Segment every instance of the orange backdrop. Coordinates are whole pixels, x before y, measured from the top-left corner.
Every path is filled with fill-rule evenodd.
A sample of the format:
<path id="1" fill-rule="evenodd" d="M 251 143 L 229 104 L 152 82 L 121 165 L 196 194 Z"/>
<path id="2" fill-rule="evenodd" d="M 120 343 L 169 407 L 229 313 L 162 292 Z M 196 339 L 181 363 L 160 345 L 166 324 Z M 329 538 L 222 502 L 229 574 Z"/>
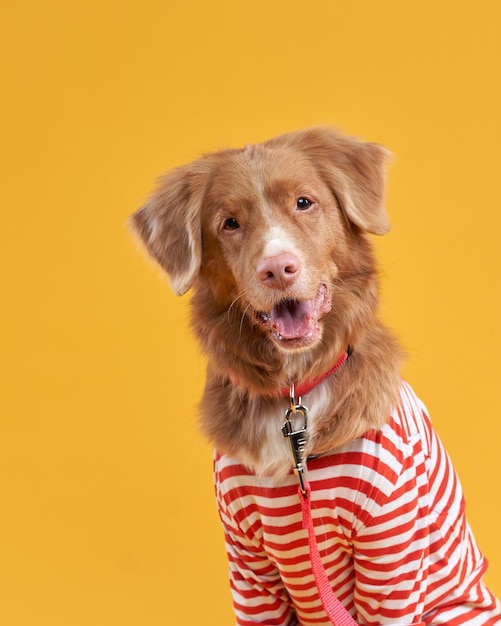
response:
<path id="1" fill-rule="evenodd" d="M 376 242 L 383 272 L 383 316 L 396 330 L 410 355 L 404 373 L 426 404 L 463 480 L 471 525 L 491 564 L 487 582 L 501 595 L 500 486 L 501 425 L 497 394 L 499 388 L 501 233 L 500 189 L 501 97 L 500 5 L 495 0 L 424 2 L 323 0 L 184 1 L 162 0 L 28 0 L 1 7 L 2 111 L 1 257 L 0 532 L 0 623 L 10 626 L 219 626 L 233 623 L 222 537 L 213 497 L 210 448 L 197 434 L 196 405 L 203 384 L 204 364 L 187 330 L 187 298 L 175 299 L 167 284 L 137 250 L 123 223 L 149 192 L 156 174 L 212 149 L 262 140 L 280 132 L 330 122 L 353 134 L 386 144 L 396 155 L 388 184 L 393 233 Z"/>

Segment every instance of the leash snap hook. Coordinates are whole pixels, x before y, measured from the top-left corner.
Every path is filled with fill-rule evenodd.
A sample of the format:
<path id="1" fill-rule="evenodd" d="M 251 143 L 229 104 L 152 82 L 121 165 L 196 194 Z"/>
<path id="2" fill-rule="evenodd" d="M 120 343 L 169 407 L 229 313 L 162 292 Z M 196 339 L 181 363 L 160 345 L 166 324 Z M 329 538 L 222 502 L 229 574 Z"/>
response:
<path id="1" fill-rule="evenodd" d="M 282 427 L 282 432 L 284 437 L 288 438 L 293 458 L 293 470 L 298 478 L 300 485 L 301 493 L 306 497 L 307 491 L 305 477 L 304 475 L 306 467 L 304 460 L 304 452 L 307 441 L 306 433 L 307 429 L 307 416 L 308 408 L 301 404 L 301 397 L 295 398 L 295 391 L 293 382 L 290 386 L 290 408 L 286 411 L 285 416 L 286 421 Z M 301 422 L 296 427 L 297 421 Z"/>

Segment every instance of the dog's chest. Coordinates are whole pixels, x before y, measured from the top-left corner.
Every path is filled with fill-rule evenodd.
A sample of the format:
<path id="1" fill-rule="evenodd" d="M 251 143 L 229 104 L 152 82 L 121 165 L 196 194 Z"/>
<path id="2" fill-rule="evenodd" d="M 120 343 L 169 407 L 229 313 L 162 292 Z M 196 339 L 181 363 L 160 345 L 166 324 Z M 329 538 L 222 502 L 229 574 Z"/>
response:
<path id="1" fill-rule="evenodd" d="M 281 479 L 291 471 L 294 464 L 294 459 L 289 442 L 284 435 L 283 428 L 286 421 L 286 415 L 290 408 L 290 402 L 287 398 L 283 402 L 266 404 L 250 402 L 246 410 L 251 421 L 260 423 L 260 444 L 255 450 L 249 451 L 242 449 L 239 455 L 240 462 L 260 476 L 273 476 L 277 479 Z M 326 385 L 319 385 L 314 391 L 303 398 L 298 399 L 306 411 L 306 419 L 307 427 L 304 433 L 307 440 L 315 431 L 316 422 L 328 412 L 332 403 Z M 242 428 L 246 428 L 244 419 L 242 423 Z"/>

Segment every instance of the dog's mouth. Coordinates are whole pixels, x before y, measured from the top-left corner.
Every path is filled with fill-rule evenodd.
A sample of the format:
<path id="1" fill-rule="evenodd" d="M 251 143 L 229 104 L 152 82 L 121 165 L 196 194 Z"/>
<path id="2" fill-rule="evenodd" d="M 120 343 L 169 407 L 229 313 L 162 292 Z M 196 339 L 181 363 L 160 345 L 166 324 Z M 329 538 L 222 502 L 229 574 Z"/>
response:
<path id="1" fill-rule="evenodd" d="M 283 299 L 269 311 L 255 311 L 255 317 L 260 325 L 270 330 L 273 340 L 282 347 L 291 348 L 308 347 L 320 339 L 322 334 L 321 319 L 331 308 L 331 303 L 326 285 L 322 284 L 316 296 L 311 300 Z"/>

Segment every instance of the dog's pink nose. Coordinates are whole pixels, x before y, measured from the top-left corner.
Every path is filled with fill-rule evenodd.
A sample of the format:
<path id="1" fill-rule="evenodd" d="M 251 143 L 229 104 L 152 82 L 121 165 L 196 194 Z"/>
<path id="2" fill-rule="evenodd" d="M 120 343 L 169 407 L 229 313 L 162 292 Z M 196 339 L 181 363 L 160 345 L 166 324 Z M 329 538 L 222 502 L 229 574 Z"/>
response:
<path id="1" fill-rule="evenodd" d="M 299 274 L 300 266 L 299 261 L 296 256 L 290 253 L 283 253 L 278 255 L 262 259 L 259 263 L 256 270 L 259 280 L 267 286 L 274 289 L 284 289 L 292 285 L 296 280 Z"/>

